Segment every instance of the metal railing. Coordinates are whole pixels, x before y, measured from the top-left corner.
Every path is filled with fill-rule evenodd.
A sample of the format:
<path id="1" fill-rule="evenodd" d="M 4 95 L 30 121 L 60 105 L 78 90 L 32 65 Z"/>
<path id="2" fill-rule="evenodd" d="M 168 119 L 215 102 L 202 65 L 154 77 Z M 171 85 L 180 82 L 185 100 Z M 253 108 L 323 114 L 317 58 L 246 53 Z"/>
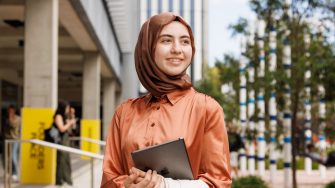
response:
<path id="1" fill-rule="evenodd" d="M 100 145 L 101 146 L 105 146 L 106 144 L 106 142 L 104 141 L 94 139 L 90 138 L 82 137 L 69 137 L 69 140 L 77 141 L 77 140 L 81 141 L 85 141 Z"/>
<path id="2" fill-rule="evenodd" d="M 11 186 L 12 163 L 12 144 L 15 143 L 21 143 L 26 142 L 43 146 L 70 153 L 81 155 L 88 157 L 90 157 L 91 169 L 91 188 L 95 187 L 94 186 L 94 159 L 104 160 L 103 159 L 103 155 L 97 154 L 91 152 L 85 151 L 79 149 L 73 148 L 66 146 L 52 143 L 37 139 L 19 140 L 7 139 L 9 140 L 5 140 L 5 151 L 4 182 L 4 188 L 10 188 Z M 87 138 L 80 138 L 90 142 L 98 142 L 98 140 L 91 139 Z M 7 177 L 9 174 L 9 178 Z"/>

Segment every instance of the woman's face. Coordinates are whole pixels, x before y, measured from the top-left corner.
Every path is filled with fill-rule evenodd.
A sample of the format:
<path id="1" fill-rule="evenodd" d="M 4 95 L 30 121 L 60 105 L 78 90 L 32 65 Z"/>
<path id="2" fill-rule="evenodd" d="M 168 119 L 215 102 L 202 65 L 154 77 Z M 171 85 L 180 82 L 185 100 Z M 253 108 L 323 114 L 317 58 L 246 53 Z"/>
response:
<path id="1" fill-rule="evenodd" d="M 178 75 L 184 71 L 188 67 L 191 62 L 192 56 L 192 49 L 190 36 L 187 27 L 178 21 L 174 21 L 169 24 L 163 27 L 158 39 L 156 46 L 154 57 L 156 63 L 160 70 L 169 76 L 173 76 Z"/>

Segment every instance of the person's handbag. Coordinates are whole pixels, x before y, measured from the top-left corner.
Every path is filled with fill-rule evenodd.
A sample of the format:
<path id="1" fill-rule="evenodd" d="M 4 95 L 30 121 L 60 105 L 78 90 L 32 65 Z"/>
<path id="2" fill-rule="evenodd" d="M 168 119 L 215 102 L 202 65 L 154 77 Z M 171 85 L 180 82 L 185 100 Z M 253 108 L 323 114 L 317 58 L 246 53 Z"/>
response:
<path id="1" fill-rule="evenodd" d="M 44 130 L 44 139 L 45 141 L 58 144 L 61 143 L 61 136 L 59 131 L 58 128 L 53 125 L 48 129 Z"/>

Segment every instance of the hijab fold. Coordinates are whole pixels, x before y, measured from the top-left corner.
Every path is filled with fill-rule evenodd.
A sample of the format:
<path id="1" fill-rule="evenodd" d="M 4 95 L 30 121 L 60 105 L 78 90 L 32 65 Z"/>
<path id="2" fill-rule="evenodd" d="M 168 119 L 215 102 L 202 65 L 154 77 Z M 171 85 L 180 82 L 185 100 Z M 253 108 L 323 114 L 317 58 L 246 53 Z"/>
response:
<path id="1" fill-rule="evenodd" d="M 143 24 L 140 32 L 138 38 L 135 50 L 135 65 L 136 69 L 139 79 L 144 87 L 154 96 L 159 97 L 175 90 L 183 90 L 191 87 L 192 85 L 190 77 L 186 74 L 186 70 L 179 74 L 180 75 L 170 76 L 166 74 L 158 68 L 154 59 L 155 53 L 156 44 L 163 27 L 172 22 L 177 21 L 181 23 L 187 27 L 190 37 L 192 49 L 192 60 L 195 52 L 194 39 L 193 34 L 190 26 L 179 16 L 175 15 L 171 13 L 161 13 L 163 14 L 156 15 L 152 17 Z"/>

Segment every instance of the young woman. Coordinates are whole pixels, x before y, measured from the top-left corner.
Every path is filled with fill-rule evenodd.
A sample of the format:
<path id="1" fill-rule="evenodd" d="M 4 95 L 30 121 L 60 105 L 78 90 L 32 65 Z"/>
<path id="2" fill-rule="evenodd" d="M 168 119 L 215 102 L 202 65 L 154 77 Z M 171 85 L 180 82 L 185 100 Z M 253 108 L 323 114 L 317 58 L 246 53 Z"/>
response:
<path id="1" fill-rule="evenodd" d="M 70 111 L 70 104 L 65 101 L 58 101 L 58 106 L 53 118 L 53 126 L 57 127 L 60 133 L 61 137 L 61 142 L 60 144 L 64 145 L 69 146 L 69 139 L 68 130 L 73 127 L 76 123 L 76 119 L 68 119 L 66 118 L 68 114 Z M 64 184 L 65 183 L 69 185 L 72 185 L 71 169 L 70 158 L 69 153 L 60 151 L 57 151 L 57 156 L 56 177 L 56 185 L 60 186 Z"/>
<path id="2" fill-rule="evenodd" d="M 230 187 L 231 182 L 229 148 L 222 107 L 215 100 L 208 96 L 197 92 L 193 88 L 189 76 L 185 73 L 193 58 L 195 53 L 194 41 L 191 28 L 182 18 L 171 13 L 164 13 L 152 17 L 142 25 L 135 51 L 135 63 L 138 76 L 142 84 L 150 92 L 145 96 L 135 99 L 131 99 L 121 104 L 115 112 L 108 135 L 103 167 L 102 188 L 116 188 L 120 187 L 131 188 L 187 187 L 208 188 L 215 187 L 219 188 Z M 164 178 L 151 170 L 144 172 L 135 168 L 131 156 L 132 151 L 159 144 L 176 139 L 180 137 L 184 138 L 193 174 L 195 180 L 176 180 L 169 178 Z"/>

